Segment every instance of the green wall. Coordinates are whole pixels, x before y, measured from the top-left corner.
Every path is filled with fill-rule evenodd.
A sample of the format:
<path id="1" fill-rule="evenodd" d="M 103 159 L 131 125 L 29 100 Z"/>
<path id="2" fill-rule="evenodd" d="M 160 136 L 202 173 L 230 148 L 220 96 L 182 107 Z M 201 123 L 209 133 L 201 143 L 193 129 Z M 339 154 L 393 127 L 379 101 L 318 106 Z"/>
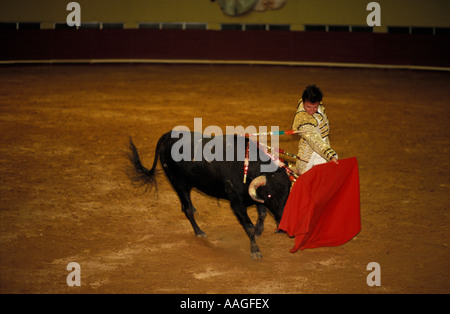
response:
<path id="1" fill-rule="evenodd" d="M 290 24 L 292 30 L 302 30 L 305 24 L 340 25 L 366 25 L 366 18 L 369 12 L 365 9 L 370 0 L 289 0 L 281 9 L 273 11 L 257 12 L 253 11 L 243 16 L 235 17 L 226 16 L 220 9 L 218 3 L 207 0 L 78 0 L 81 7 L 81 22 L 123 22 L 127 28 L 135 28 L 141 22 L 198 22 L 207 23 L 209 29 L 219 29 L 221 23 L 253 23 L 276 24 Z M 381 20 L 382 26 L 375 29 L 382 32 L 387 26 L 450 27 L 450 0 L 378 0 L 381 7 Z M 50 29 L 54 22 L 65 22 L 67 14 L 66 7 L 70 0 L 49 0 L 45 1 L 29 0 L 0 0 L 0 22 L 39 22 Z"/>

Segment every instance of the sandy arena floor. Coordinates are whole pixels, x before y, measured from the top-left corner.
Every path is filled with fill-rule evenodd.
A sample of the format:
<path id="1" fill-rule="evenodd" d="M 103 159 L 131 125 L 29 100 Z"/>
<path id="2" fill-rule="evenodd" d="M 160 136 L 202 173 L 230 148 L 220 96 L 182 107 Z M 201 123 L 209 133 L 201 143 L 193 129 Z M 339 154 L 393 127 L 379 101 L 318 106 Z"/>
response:
<path id="1" fill-rule="evenodd" d="M 5 66 L 0 68 L 0 293 L 370 293 L 450 293 L 449 243 L 450 177 L 449 122 L 450 74 L 441 72 L 260 66 L 130 65 L 76 65 L 72 66 Z M 268 215 L 265 231 L 257 241 L 265 258 L 258 261 L 251 260 L 249 240 L 226 203 L 193 191 L 197 222 L 208 235 L 207 239 L 195 238 L 190 224 L 181 211 L 178 198 L 163 174 L 158 177 L 158 194 L 133 188 L 126 174 L 128 163 L 126 157 L 128 137 L 132 136 L 145 165 L 151 166 L 156 142 L 160 135 L 178 125 L 185 125 L 192 129 L 195 116 L 203 118 L 203 126 L 216 125 L 225 130 L 225 126 L 279 126 L 281 130 L 290 128 L 297 101 L 305 84 L 316 83 L 325 93 L 324 102 L 332 124 L 331 143 L 341 158 L 357 156 L 360 170 L 362 230 L 356 238 L 340 247 L 321 248 L 289 253 L 295 241 L 284 234 L 276 234 L 274 220 Z M 375 261 L 381 265 L 381 287 L 370 287 L 366 284 L 367 264 Z M 81 267 L 81 287 L 69 287 L 66 283 L 68 262 L 78 262 Z M 281 138 L 281 148 L 296 152 L 297 139 L 292 136 Z M 255 217 L 256 209 L 250 207 L 251 216 Z"/>

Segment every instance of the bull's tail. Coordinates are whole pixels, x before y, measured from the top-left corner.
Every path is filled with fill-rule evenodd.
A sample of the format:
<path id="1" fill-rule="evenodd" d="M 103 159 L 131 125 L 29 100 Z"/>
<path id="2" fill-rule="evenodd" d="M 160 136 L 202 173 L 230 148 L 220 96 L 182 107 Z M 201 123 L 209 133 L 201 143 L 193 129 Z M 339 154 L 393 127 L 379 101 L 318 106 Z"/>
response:
<path id="1" fill-rule="evenodd" d="M 159 153 L 162 142 L 165 140 L 165 136 L 162 136 L 157 143 L 154 160 L 152 168 L 148 169 L 142 165 L 137 149 L 133 142 L 130 136 L 129 144 L 130 152 L 128 156 L 130 161 L 132 165 L 132 171 L 128 173 L 130 179 L 134 185 L 140 187 L 145 186 L 150 189 L 154 186 L 157 192 L 156 178 L 155 177 L 156 167 L 158 160 Z"/>

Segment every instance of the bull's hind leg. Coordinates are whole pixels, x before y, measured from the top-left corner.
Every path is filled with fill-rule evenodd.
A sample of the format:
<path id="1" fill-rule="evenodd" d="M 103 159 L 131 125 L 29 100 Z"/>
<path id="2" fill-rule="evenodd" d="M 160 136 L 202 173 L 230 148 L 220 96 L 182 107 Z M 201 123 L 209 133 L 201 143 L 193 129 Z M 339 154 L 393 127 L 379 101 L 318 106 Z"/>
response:
<path id="1" fill-rule="evenodd" d="M 206 234 L 200 229 L 195 220 L 194 216 L 195 208 L 194 208 L 190 197 L 191 187 L 186 184 L 185 182 L 177 180 L 172 174 L 170 169 L 165 162 L 165 157 L 163 154 L 161 157 L 161 161 L 164 170 L 171 184 L 175 190 L 179 197 L 181 204 L 181 208 L 183 212 L 187 218 L 190 222 L 194 230 L 195 235 L 198 237 L 206 238 Z"/>
<path id="2" fill-rule="evenodd" d="M 172 184 L 178 195 L 181 203 L 182 210 L 185 215 L 190 222 L 194 230 L 195 235 L 198 237 L 206 238 L 207 237 L 205 233 L 201 230 L 197 224 L 195 219 L 194 216 L 195 209 L 192 203 L 190 196 L 190 188 L 183 188 L 178 184 Z"/>
<path id="3" fill-rule="evenodd" d="M 190 196 L 190 191 L 185 195 L 186 201 L 182 203 L 182 211 L 183 211 L 190 222 L 194 230 L 194 232 L 197 237 L 206 238 L 206 233 L 199 228 L 194 217 L 194 212 L 196 211 L 192 204 L 192 202 Z"/>

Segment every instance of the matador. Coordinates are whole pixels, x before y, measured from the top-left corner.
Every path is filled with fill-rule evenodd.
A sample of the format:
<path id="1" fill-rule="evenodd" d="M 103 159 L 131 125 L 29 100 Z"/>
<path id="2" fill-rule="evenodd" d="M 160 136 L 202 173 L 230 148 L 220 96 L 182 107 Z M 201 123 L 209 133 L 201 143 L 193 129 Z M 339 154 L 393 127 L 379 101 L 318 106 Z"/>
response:
<path id="1" fill-rule="evenodd" d="M 322 103 L 322 99 L 323 95 L 320 89 L 315 85 L 308 85 L 303 93 L 298 105 L 292 126 L 292 130 L 300 131 L 300 138 L 298 146 L 298 155 L 301 160 L 296 160 L 295 170 L 298 174 L 302 174 L 316 165 L 331 161 L 338 163 L 338 157 L 336 152 L 331 148 L 329 139 L 330 127 L 329 121 Z"/>

